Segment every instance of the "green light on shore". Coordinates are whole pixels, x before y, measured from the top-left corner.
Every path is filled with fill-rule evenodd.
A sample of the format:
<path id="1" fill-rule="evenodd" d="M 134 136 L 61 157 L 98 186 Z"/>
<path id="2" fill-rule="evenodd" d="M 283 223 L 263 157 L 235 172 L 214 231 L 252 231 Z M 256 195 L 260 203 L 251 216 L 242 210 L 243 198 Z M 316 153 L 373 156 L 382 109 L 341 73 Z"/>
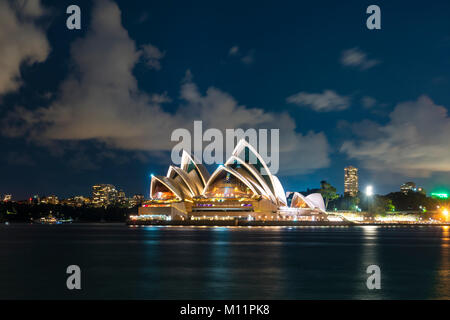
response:
<path id="1" fill-rule="evenodd" d="M 444 199 L 448 199 L 448 194 L 446 193 L 431 193 L 431 197 L 435 198 Z"/>

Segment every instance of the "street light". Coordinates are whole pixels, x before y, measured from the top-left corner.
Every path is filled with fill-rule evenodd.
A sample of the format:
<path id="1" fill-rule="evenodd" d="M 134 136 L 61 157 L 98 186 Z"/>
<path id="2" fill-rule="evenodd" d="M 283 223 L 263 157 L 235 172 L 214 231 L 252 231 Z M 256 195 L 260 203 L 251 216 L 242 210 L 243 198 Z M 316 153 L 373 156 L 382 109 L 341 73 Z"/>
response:
<path id="1" fill-rule="evenodd" d="M 368 185 L 366 188 L 365 192 L 367 199 L 367 208 L 369 215 L 371 211 L 371 199 L 373 195 L 373 187 L 372 185 Z"/>
<path id="2" fill-rule="evenodd" d="M 367 185 L 365 192 L 368 197 L 371 197 L 373 194 L 373 186 L 369 185 L 368 187 Z"/>

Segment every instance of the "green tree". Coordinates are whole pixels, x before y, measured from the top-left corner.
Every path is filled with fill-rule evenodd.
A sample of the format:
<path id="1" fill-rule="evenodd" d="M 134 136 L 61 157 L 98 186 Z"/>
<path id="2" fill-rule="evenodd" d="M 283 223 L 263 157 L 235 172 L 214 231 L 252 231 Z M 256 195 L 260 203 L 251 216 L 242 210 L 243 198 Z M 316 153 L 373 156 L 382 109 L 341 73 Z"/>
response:
<path id="1" fill-rule="evenodd" d="M 321 181 L 321 187 L 320 192 L 325 201 L 325 208 L 329 208 L 328 207 L 329 202 L 334 200 L 338 198 L 339 197 L 336 191 L 336 188 L 334 187 L 326 181 Z"/>
<path id="2" fill-rule="evenodd" d="M 390 212 L 396 209 L 392 203 L 392 200 L 384 196 L 375 196 L 373 200 L 373 204 L 374 205 L 370 206 L 370 210 L 372 213 L 381 214 L 385 214 L 386 212 Z"/>
<path id="3" fill-rule="evenodd" d="M 393 204 L 391 199 L 387 199 L 387 211 L 391 212 L 395 211 L 395 206 Z"/>
<path id="4" fill-rule="evenodd" d="M 358 207 L 360 202 L 360 198 L 357 196 L 353 196 L 355 197 L 349 197 L 348 201 L 349 205 L 348 204 L 348 209 L 354 211 L 352 210 L 357 211 L 357 207 Z"/>

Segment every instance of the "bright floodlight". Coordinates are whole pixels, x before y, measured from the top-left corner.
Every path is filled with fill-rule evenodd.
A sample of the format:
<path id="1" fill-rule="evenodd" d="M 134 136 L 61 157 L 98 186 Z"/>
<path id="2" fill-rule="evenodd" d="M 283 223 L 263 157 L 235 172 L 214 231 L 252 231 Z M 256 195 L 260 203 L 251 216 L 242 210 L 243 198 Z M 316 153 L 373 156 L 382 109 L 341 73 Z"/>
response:
<path id="1" fill-rule="evenodd" d="M 373 188 L 370 184 L 368 187 L 367 185 L 365 192 L 367 196 L 372 196 L 373 194 Z"/>

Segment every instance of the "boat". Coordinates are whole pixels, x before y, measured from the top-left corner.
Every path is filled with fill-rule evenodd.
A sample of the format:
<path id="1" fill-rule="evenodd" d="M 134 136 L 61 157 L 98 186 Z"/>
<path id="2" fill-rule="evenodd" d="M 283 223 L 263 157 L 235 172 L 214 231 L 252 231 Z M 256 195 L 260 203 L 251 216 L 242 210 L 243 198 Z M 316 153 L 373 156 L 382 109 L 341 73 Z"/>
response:
<path id="1" fill-rule="evenodd" d="M 39 222 L 42 224 L 58 224 L 71 223 L 73 222 L 72 218 L 64 219 L 60 219 L 53 217 L 51 214 L 47 216 L 40 218 Z"/>

